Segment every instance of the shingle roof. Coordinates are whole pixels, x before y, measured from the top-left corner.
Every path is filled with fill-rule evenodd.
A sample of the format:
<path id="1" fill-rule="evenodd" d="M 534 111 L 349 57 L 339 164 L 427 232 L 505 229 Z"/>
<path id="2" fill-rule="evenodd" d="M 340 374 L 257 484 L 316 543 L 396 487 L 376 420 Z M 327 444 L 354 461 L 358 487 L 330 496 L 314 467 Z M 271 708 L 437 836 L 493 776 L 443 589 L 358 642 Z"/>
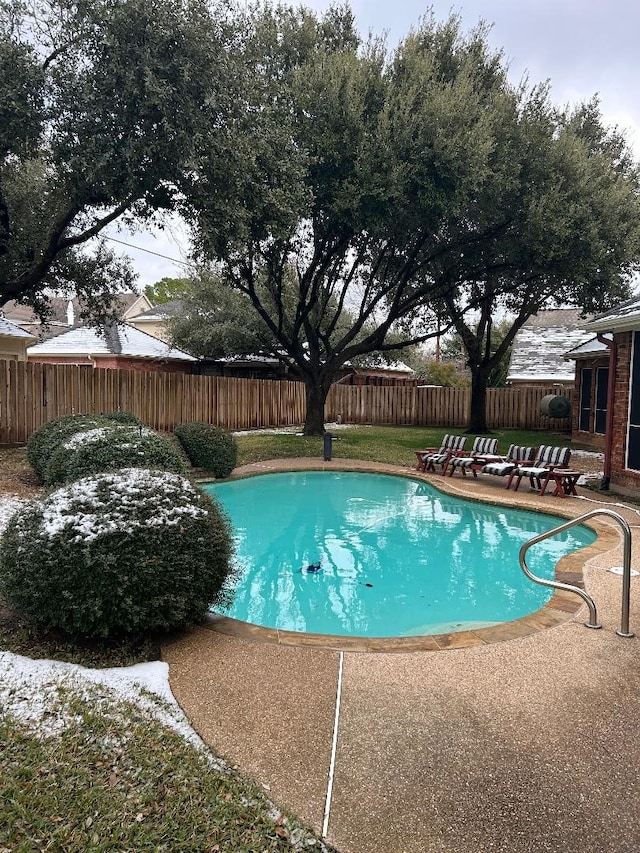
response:
<path id="1" fill-rule="evenodd" d="M 606 353 L 609 351 L 609 347 L 604 343 L 600 341 L 597 337 L 592 337 L 584 343 L 573 348 L 564 354 L 564 359 L 569 359 L 586 358 L 598 354 Z"/>
<path id="2" fill-rule="evenodd" d="M 588 328 L 592 331 L 625 331 L 635 329 L 640 329 L 640 296 L 635 296 L 616 307 L 597 316 L 589 323 Z"/>
<path id="3" fill-rule="evenodd" d="M 183 351 L 168 345 L 162 341 L 125 323 L 118 323 L 101 330 L 93 327 L 77 327 L 27 348 L 27 355 L 89 355 L 110 354 L 144 358 L 195 361 L 195 358 Z"/>
<path id="4" fill-rule="evenodd" d="M 25 338 L 33 340 L 37 338 L 36 337 L 3 317 L 0 317 L 0 336 L 19 338 Z"/>
<path id="5" fill-rule="evenodd" d="M 183 309 L 183 300 L 172 300 L 165 303 L 161 303 L 154 307 L 138 314 L 135 317 L 136 322 L 140 320 L 159 321 L 163 321 L 180 313 Z"/>
<path id="6" fill-rule="evenodd" d="M 51 311 L 47 325 L 49 329 L 48 333 L 30 306 L 20 304 L 11 299 L 2 306 L 2 313 L 5 318 L 42 338 L 46 338 L 56 334 L 60 325 L 70 329 L 69 318 L 69 306 L 71 302 L 72 310 L 73 326 L 84 325 L 84 321 L 80 317 L 83 305 L 82 301 L 77 298 L 59 297 L 49 297 L 49 303 Z M 114 296 L 113 304 L 118 317 L 124 317 L 137 301 L 143 299 L 149 304 L 145 297 L 132 292 L 121 292 Z"/>
<path id="7" fill-rule="evenodd" d="M 578 309 L 556 309 L 540 312 L 529 319 L 515 336 L 507 378 L 508 381 L 571 381 L 575 374 L 575 364 L 570 360 L 563 359 L 567 351 L 584 343 L 593 337 L 593 332 L 585 329 L 589 319 L 582 316 Z"/>

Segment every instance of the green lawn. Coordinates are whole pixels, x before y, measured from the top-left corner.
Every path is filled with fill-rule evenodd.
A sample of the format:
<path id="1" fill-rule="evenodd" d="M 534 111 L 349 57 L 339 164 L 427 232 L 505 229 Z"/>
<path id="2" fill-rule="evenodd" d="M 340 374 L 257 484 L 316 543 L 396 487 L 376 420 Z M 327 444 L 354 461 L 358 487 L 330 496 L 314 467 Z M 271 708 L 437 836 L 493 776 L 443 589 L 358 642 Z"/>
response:
<path id="1" fill-rule="evenodd" d="M 373 427 L 359 426 L 334 431 L 333 455 L 338 458 L 347 458 L 368 460 L 408 466 L 415 464 L 414 449 L 439 446 L 442 438 L 447 432 L 461 434 L 464 430 L 426 427 Z M 238 465 L 270 459 L 294 457 L 317 457 L 323 455 L 323 438 L 289 434 L 258 433 L 237 436 L 239 451 Z M 543 444 L 578 447 L 570 442 L 570 434 L 529 430 L 495 430 L 490 435 L 498 438 L 498 453 L 506 453 L 511 443 L 527 446 L 536 446 Z M 469 435 L 468 446 L 472 445 L 474 436 Z"/>

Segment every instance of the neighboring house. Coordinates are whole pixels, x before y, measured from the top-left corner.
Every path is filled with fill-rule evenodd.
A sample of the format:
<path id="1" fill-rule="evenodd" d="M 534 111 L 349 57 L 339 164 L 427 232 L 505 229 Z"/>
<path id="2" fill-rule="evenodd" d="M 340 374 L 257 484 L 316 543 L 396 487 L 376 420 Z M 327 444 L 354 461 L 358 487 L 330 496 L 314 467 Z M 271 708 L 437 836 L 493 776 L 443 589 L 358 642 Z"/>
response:
<path id="1" fill-rule="evenodd" d="M 35 336 L 24 330 L 18 326 L 0 316 L 0 359 L 19 361 L 26 361 L 26 347 L 37 340 Z"/>
<path id="2" fill-rule="evenodd" d="M 191 373 L 193 364 L 196 360 L 192 356 L 124 323 L 114 323 L 104 329 L 77 327 L 31 346 L 27 350 L 27 357 L 30 362 L 91 365 L 97 368 L 115 368 L 133 370 Z"/>
<path id="3" fill-rule="evenodd" d="M 86 325 L 81 317 L 82 303 L 76 298 L 70 299 L 66 297 L 51 297 L 49 301 L 51 309 L 50 319 L 45 327 L 29 306 L 21 305 L 12 300 L 4 304 L 1 310 L 4 317 L 41 340 L 45 340 L 63 331 L 73 328 Z M 124 292 L 116 295 L 114 302 L 117 314 L 120 319 L 127 322 L 134 316 L 151 308 L 151 304 L 146 296 L 130 292 Z"/>
<path id="4" fill-rule="evenodd" d="M 399 384 L 416 381 L 416 375 L 414 371 L 401 361 L 387 362 L 383 359 L 372 354 L 364 358 L 360 364 L 354 366 L 347 362 L 341 370 L 340 384 L 351 385 L 372 385 Z"/>
<path id="5" fill-rule="evenodd" d="M 142 331 L 168 342 L 169 338 L 167 324 L 170 319 L 181 312 L 183 304 L 183 300 L 173 300 L 144 310 L 129 318 L 125 318 L 129 324 Z"/>
<path id="6" fill-rule="evenodd" d="M 573 361 L 564 358 L 567 351 L 584 343 L 593 336 L 593 332 L 585 332 L 585 327 L 590 318 L 582 317 L 579 310 L 571 308 L 540 311 L 529 319 L 515 336 L 506 381 L 513 386 L 557 385 L 574 386 L 575 366 Z"/>
<path id="7" fill-rule="evenodd" d="M 640 488 L 640 297 L 636 296 L 611 310 L 599 315 L 585 326 L 591 336 L 595 334 L 608 351 L 608 391 L 605 403 L 605 420 L 604 463 L 605 485 L 610 485 L 622 493 L 638 495 Z M 602 417 L 602 391 L 599 405 L 601 419 Z M 604 383 L 605 373 L 600 377 Z M 599 366 L 604 367 L 603 359 Z M 594 411 L 593 416 L 597 416 L 598 412 Z"/>
<path id="8" fill-rule="evenodd" d="M 204 375 L 219 375 L 239 378 L 284 379 L 296 379 L 295 371 L 288 367 L 286 363 L 274 356 L 249 354 L 215 358 L 204 358 L 199 361 L 198 372 Z M 415 378 L 414 371 L 402 362 L 387 362 L 380 358 L 370 356 L 357 366 L 347 363 L 339 373 L 338 380 L 343 384 L 374 384 L 397 383 Z M 183 300 L 172 300 L 140 313 L 128 321 L 130 325 L 166 341 L 168 341 L 167 324 L 170 319 L 181 312 L 183 305 Z"/>
<path id="9" fill-rule="evenodd" d="M 201 359 L 197 369 L 200 374 L 227 376 L 239 378 L 294 380 L 301 378 L 294 368 L 288 366 L 284 361 L 273 356 L 249 355 L 212 359 Z M 355 367 L 348 363 L 338 372 L 336 383 L 348 385 L 368 385 L 401 384 L 408 381 L 414 381 L 415 374 L 413 370 L 401 362 L 388 363 L 374 359 L 368 363 Z"/>

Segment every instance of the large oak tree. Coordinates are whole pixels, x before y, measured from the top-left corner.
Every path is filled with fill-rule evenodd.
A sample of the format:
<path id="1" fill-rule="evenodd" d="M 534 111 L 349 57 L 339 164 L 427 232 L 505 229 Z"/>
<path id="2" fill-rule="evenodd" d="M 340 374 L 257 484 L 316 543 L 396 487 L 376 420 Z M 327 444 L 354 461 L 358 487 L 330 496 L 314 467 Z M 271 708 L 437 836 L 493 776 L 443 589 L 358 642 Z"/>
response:
<path id="1" fill-rule="evenodd" d="M 177 185 L 189 164 L 196 140 L 205 133 L 213 133 L 227 102 L 231 100 L 227 24 L 219 24 L 204 0 L 35 0 L 29 3 L 8 0 L 0 3 L 0 304 L 15 298 L 46 315 L 48 288 L 71 288 L 98 312 L 109 303 L 111 292 L 129 284 L 131 274 L 98 237 L 107 225 L 117 220 L 135 224 L 174 206 Z"/>
<path id="2" fill-rule="evenodd" d="M 230 132 L 238 143 L 233 155 L 223 162 L 216 144 L 204 151 L 187 192 L 197 223 L 200 255 L 213 261 L 216 276 L 240 293 L 305 382 L 307 403 L 305 433 L 320 433 L 324 427 L 324 404 L 332 381 L 341 365 L 365 353 L 400 348 L 408 342 L 389 335 L 424 302 L 441 296 L 444 279 L 434 276 L 435 264 L 497 234 L 505 227 L 500 218 L 478 230 L 454 233 L 449 221 L 463 218 L 482 184 L 490 182 L 490 154 L 508 108 L 514 121 L 518 96 L 509 89 L 500 57 L 488 49 L 483 28 L 463 37 L 455 17 L 439 26 L 431 19 L 405 40 L 392 57 L 376 39 L 361 46 L 350 11 L 332 8 L 322 19 L 305 10 L 277 9 L 247 18 L 244 62 L 248 72 L 244 103 Z M 411 331 L 410 341 L 427 339 L 435 330 Z"/>
<path id="3" fill-rule="evenodd" d="M 395 350 L 430 337 L 446 315 L 472 350 L 467 328 L 471 317 L 486 327 L 498 302 L 486 295 L 499 289 L 507 308 L 522 302 L 536 308 L 552 293 L 559 298 L 579 281 L 583 294 L 595 294 L 604 282 L 612 293 L 637 256 L 637 180 L 628 160 L 612 176 L 612 164 L 624 149 L 605 146 L 606 135 L 595 133 L 590 145 L 585 129 L 589 119 L 599 120 L 595 106 L 564 115 L 549 103 L 546 87 L 511 86 L 501 54 L 489 50 L 485 26 L 463 35 L 456 16 L 440 24 L 429 16 L 390 55 L 380 40 L 360 44 L 349 9 L 337 8 L 320 18 L 305 10 L 266 10 L 247 18 L 243 48 L 248 78 L 235 121 L 226 129 L 238 143 L 229 159 L 220 158 L 219 139 L 202 151 L 186 192 L 197 223 L 199 256 L 212 262 L 215 279 L 237 292 L 239 322 L 253 310 L 272 347 L 285 355 L 307 386 L 306 434 L 323 431 L 325 397 L 340 366 L 366 352 Z M 482 363 L 486 349 L 469 361 Z M 598 219 L 604 210 L 609 220 L 604 227 Z"/>
<path id="4" fill-rule="evenodd" d="M 539 114 L 543 122 L 537 133 L 535 123 L 527 123 L 527 132 L 505 161 L 505 168 L 511 170 L 514 191 L 504 210 L 510 218 L 509 226 L 495 243 L 485 242 L 463 258 L 445 261 L 439 273 L 453 285 L 444 295 L 437 309 L 448 317 L 463 342 L 472 379 L 472 389 L 468 428 L 470 432 L 486 432 L 486 392 L 490 376 L 527 320 L 540 310 L 573 305 L 588 313 L 602 311 L 626 297 L 640 262 L 640 172 L 624 137 L 617 129 L 604 126 L 596 99 L 569 110 L 554 112 L 544 99 Z M 495 317 L 508 317 L 494 335 Z M 477 214 L 482 218 L 488 208 L 482 203 Z"/>

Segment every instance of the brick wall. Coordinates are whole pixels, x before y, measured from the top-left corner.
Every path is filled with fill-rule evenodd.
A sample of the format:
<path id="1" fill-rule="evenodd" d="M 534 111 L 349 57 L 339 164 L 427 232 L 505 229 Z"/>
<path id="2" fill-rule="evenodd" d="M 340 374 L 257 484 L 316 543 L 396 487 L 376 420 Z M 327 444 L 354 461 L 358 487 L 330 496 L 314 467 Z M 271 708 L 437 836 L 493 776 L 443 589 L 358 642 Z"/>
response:
<path id="1" fill-rule="evenodd" d="M 29 361 L 47 364 L 91 365 L 97 368 L 160 372 L 167 373 L 185 373 L 190 374 L 192 370 L 191 366 L 193 362 L 178 360 L 168 360 L 164 361 L 120 356 L 109 355 L 97 355 L 90 358 L 86 356 L 75 357 L 71 356 L 29 356 Z"/>
<path id="2" fill-rule="evenodd" d="M 625 467 L 630 381 L 633 332 L 628 332 L 614 334 L 614 340 L 618 346 L 615 383 L 614 414 L 611 467 L 611 485 L 622 490 L 632 490 L 636 493 L 640 487 L 640 472 L 627 471 Z"/>

